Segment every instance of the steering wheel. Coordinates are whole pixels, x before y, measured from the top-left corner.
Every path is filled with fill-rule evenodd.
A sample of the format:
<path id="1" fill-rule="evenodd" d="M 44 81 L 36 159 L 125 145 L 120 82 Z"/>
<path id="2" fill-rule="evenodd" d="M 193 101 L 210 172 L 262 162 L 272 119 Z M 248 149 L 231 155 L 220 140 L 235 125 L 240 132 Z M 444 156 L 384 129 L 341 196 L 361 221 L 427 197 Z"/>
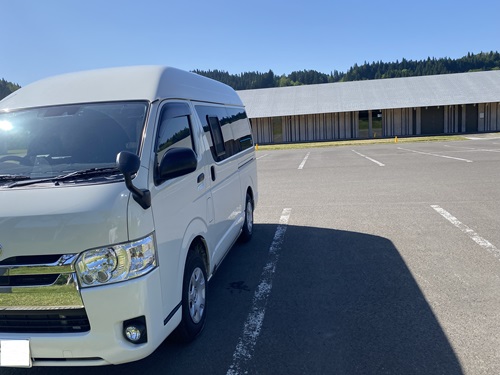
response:
<path id="1" fill-rule="evenodd" d="M 24 159 L 26 158 L 15 155 L 8 155 L 0 158 L 0 162 L 10 161 L 14 161 L 20 163 L 20 164 L 26 160 Z"/>

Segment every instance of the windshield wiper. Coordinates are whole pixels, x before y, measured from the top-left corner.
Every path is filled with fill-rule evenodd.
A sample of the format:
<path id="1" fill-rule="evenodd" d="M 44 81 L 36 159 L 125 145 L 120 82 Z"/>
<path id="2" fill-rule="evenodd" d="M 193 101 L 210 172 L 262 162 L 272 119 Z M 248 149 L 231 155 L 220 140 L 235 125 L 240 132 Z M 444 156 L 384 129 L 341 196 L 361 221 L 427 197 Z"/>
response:
<path id="1" fill-rule="evenodd" d="M 31 177 L 23 175 L 7 174 L 0 174 L 0 181 L 14 181 L 29 180 L 30 178 Z"/>
<path id="2" fill-rule="evenodd" d="M 77 179 L 97 177 L 101 176 L 118 174 L 122 173 L 115 167 L 105 167 L 101 168 L 93 168 L 82 170 L 74 171 L 67 174 L 52 177 L 37 179 L 29 179 L 29 177 L 20 181 L 15 182 L 7 186 L 10 188 L 21 186 L 25 186 L 39 183 L 52 182 L 56 183 L 64 181 L 68 181 Z"/>
<path id="3" fill-rule="evenodd" d="M 114 166 L 112 167 L 92 168 L 88 169 L 80 170 L 68 173 L 68 174 L 57 176 L 48 180 L 56 182 L 59 181 L 71 180 L 77 178 L 88 178 L 101 176 L 105 175 L 116 174 L 122 173 L 117 169 L 118 168 Z"/>

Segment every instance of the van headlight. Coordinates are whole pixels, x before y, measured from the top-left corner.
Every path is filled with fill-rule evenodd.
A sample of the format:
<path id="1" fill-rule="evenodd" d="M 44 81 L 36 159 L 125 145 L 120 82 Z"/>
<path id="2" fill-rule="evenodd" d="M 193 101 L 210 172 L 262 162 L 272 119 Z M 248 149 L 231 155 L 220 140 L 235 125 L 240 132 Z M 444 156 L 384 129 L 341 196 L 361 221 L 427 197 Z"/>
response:
<path id="1" fill-rule="evenodd" d="M 100 248 L 88 250 L 80 254 L 75 264 L 75 268 L 81 287 L 97 286 L 107 284 L 114 283 L 131 279 L 147 274 L 157 266 L 157 260 L 154 236 L 152 234 L 144 238 L 131 242 Z"/>

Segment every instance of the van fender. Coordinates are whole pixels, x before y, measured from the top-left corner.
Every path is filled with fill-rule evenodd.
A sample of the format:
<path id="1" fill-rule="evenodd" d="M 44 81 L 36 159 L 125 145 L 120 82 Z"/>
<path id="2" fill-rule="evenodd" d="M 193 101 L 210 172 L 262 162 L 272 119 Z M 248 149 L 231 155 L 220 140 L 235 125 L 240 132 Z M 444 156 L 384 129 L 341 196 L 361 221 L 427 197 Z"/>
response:
<path id="1" fill-rule="evenodd" d="M 245 175 L 241 183 L 242 188 L 242 196 L 243 204 L 245 204 L 246 196 L 248 190 L 250 190 L 253 198 L 254 204 L 254 209 L 257 202 L 257 191 L 255 188 L 255 182 L 251 174 L 246 174 L 248 175 Z"/>
<path id="2" fill-rule="evenodd" d="M 198 217 L 192 220 L 187 227 L 182 242 L 179 260 L 178 269 L 182 271 L 177 274 L 177 286 L 176 290 L 178 294 L 178 300 L 182 299 L 182 290 L 183 278 L 187 256 L 189 250 L 193 241 L 197 238 L 201 238 L 206 248 L 207 254 L 205 261 L 207 265 L 207 277 L 210 277 L 211 273 L 210 256 L 209 257 L 210 252 L 208 245 L 205 240 L 207 236 L 208 228 L 205 221 Z"/>

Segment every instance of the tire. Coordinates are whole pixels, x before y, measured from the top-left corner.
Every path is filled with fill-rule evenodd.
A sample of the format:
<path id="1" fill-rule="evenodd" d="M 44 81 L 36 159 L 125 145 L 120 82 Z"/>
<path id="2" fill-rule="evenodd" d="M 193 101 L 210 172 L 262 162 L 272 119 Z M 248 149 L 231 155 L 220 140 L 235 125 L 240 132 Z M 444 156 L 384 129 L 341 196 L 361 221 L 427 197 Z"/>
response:
<path id="1" fill-rule="evenodd" d="M 193 341 L 200 333 L 204 328 L 206 317 L 206 296 L 207 276 L 204 262 L 198 250 L 200 244 L 194 246 L 189 252 L 187 257 L 183 280 L 182 303 L 182 320 L 175 332 L 175 336 L 180 342 L 187 343 Z"/>
<path id="2" fill-rule="evenodd" d="M 247 192 L 246 196 L 245 209 L 245 218 L 243 226 L 242 231 L 239 238 L 241 242 L 247 242 L 251 239 L 253 232 L 253 214 L 254 210 L 253 201 L 250 195 Z"/>

